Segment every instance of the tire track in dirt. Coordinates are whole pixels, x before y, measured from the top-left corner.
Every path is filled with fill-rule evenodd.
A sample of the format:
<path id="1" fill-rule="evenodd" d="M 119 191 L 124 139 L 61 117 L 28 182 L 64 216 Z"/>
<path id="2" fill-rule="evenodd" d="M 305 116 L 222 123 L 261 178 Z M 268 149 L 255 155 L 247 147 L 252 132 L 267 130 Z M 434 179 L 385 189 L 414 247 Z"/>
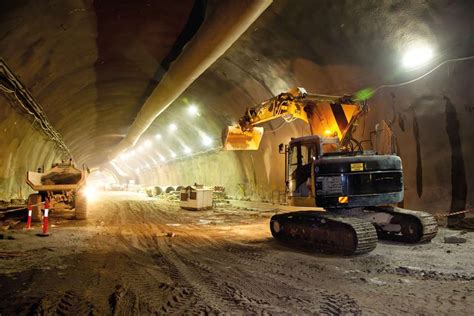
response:
<path id="1" fill-rule="evenodd" d="M 206 251 L 198 256 L 188 247 L 181 246 L 171 248 L 180 259 L 188 265 L 192 266 L 206 276 L 207 282 L 224 291 L 226 299 L 231 301 L 238 305 L 243 307 L 243 310 L 255 313 L 270 312 L 274 313 L 289 312 L 290 310 L 294 313 L 304 311 L 308 313 L 314 312 L 313 303 L 309 300 L 300 299 L 294 296 L 296 291 L 301 297 L 309 295 L 296 287 L 294 282 L 288 283 L 296 278 L 283 272 L 289 270 L 282 264 L 261 259 L 265 256 L 265 252 L 257 252 L 251 247 L 226 243 L 217 247 L 212 247 L 212 252 Z M 269 290 L 275 285 L 280 293 L 284 292 L 288 301 L 299 302 L 299 306 L 286 306 Z M 248 268 L 258 268 L 258 270 L 250 270 L 250 275 Z M 282 290 L 282 287 L 290 289 L 288 291 Z M 189 249 L 187 253 L 182 253 L 185 249 Z M 252 280 L 250 283 L 241 280 Z M 281 282 L 282 278 L 288 282 Z"/>
<path id="2" fill-rule="evenodd" d="M 233 310 L 233 306 L 221 297 L 221 292 L 219 288 L 210 286 L 202 276 L 194 271 L 180 259 L 164 241 L 155 235 L 148 235 L 142 234 L 140 238 L 144 245 L 153 250 L 159 249 L 159 255 L 155 255 L 155 259 L 157 264 L 164 268 L 176 284 L 182 284 L 193 289 L 193 292 L 196 297 L 196 302 L 199 302 L 197 309 L 203 309 L 209 312 L 211 311 L 226 312 Z"/>
<path id="3" fill-rule="evenodd" d="M 73 291 L 67 291 L 55 302 L 57 303 L 52 303 L 50 298 L 46 297 L 42 298 L 39 303 L 34 305 L 33 308 L 29 314 L 34 315 L 49 315 L 78 316 L 86 316 L 98 314 L 93 305 L 80 295 Z"/>
<path id="4" fill-rule="evenodd" d="M 269 312 L 297 311 L 315 312 L 315 300 L 321 302 L 322 310 L 330 312 L 334 302 L 339 298 L 338 294 L 328 294 L 321 291 L 313 291 L 309 293 L 301 286 L 319 280 L 315 275 L 300 269 L 296 271 L 287 267 L 288 262 L 282 263 L 276 261 L 263 250 L 237 242 L 228 241 L 222 242 L 217 241 L 205 233 L 189 235 L 185 231 L 173 228 L 178 234 L 179 238 L 168 239 L 158 236 L 156 232 L 171 229 L 157 224 L 166 220 L 177 222 L 177 218 L 172 218 L 167 210 L 154 210 L 152 206 L 129 205 L 131 211 L 125 215 L 127 222 L 143 222 L 140 232 L 133 230 L 133 233 L 139 235 L 138 241 L 132 242 L 135 246 L 130 246 L 129 236 L 120 238 L 131 249 L 143 251 L 149 254 L 160 268 L 177 284 L 193 287 L 193 296 L 200 301 L 216 300 L 220 300 L 219 304 L 209 304 L 210 308 L 205 303 L 202 308 L 214 310 L 228 311 L 231 306 L 237 307 L 236 311 L 245 311 L 255 313 Z M 268 289 L 268 284 L 286 288 L 286 293 L 277 300 Z M 249 284 L 241 281 L 249 278 L 248 268 L 252 269 L 259 277 Z M 223 264 L 233 270 L 231 275 L 221 268 Z M 272 307 L 275 304 L 282 305 L 283 309 Z M 349 311 L 357 309 L 341 308 L 341 311 Z M 289 305 L 277 303 L 281 300 L 285 301 Z M 316 271 L 322 271 L 321 267 L 317 266 Z M 307 268 L 315 268 L 313 264 Z M 283 290 L 279 289 L 280 295 Z"/>

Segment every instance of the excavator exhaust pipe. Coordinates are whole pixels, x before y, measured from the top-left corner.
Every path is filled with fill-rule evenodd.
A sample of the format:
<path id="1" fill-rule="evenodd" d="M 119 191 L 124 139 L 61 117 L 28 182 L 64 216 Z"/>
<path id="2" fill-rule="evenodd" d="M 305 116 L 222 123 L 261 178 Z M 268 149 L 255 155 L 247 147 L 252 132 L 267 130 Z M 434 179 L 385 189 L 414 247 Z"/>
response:
<path id="1" fill-rule="evenodd" d="M 223 146 L 225 150 L 258 150 L 264 131 L 263 127 L 253 127 L 251 131 L 243 131 L 240 126 L 227 126 L 223 131 L 222 136 L 223 142 Z"/>

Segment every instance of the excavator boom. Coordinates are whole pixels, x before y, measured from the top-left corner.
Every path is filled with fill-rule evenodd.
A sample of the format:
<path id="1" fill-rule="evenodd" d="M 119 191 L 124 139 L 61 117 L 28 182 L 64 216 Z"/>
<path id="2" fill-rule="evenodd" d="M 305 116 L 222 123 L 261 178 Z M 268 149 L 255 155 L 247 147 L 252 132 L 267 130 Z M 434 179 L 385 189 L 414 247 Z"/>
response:
<path id="1" fill-rule="evenodd" d="M 238 125 L 226 127 L 223 132 L 223 145 L 225 150 L 257 150 L 264 133 L 263 127 L 256 127 L 256 125 L 275 119 L 281 118 L 288 123 L 299 119 L 305 122 L 309 125 L 312 135 L 320 134 L 318 135 L 334 136 L 336 133 L 339 139 L 343 139 L 350 127 L 354 122 L 353 118 L 360 112 L 361 108 L 360 104 L 351 100 L 349 96 L 333 96 L 317 94 L 308 94 L 304 88 L 294 88 L 289 91 L 278 95 L 255 106 L 248 108 L 245 113 L 239 120 Z"/>

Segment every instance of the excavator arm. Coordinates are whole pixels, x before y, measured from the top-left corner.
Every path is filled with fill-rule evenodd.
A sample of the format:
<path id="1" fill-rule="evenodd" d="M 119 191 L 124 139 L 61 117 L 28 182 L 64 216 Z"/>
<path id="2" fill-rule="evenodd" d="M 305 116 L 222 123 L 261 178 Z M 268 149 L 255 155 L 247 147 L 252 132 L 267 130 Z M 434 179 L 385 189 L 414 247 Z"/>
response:
<path id="1" fill-rule="evenodd" d="M 257 127 L 256 125 L 275 119 L 281 118 L 288 123 L 298 119 L 305 121 L 309 125 L 310 129 L 311 135 L 319 134 L 329 136 L 337 135 L 341 140 L 347 139 L 347 135 L 351 134 L 352 126 L 358 117 L 363 111 L 363 106 L 359 103 L 354 101 L 348 96 L 332 96 L 316 94 L 308 94 L 304 88 L 297 87 L 254 106 L 246 109 L 245 113 L 239 120 L 238 126 L 228 126 L 223 132 L 223 139 L 224 149 L 229 150 L 257 150 L 264 132 L 263 127 Z"/>

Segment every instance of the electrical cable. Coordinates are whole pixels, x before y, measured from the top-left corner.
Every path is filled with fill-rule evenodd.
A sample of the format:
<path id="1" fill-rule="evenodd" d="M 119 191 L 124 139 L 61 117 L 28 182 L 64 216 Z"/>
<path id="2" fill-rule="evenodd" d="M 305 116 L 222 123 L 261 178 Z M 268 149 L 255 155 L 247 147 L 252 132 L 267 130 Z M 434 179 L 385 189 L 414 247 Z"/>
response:
<path id="1" fill-rule="evenodd" d="M 391 84 L 387 84 L 381 85 L 372 90 L 371 93 L 374 94 L 379 90 L 386 88 L 393 88 L 407 85 L 415 82 L 424 78 L 435 71 L 436 70 L 444 65 L 449 63 L 456 62 L 465 61 L 474 59 L 474 56 L 466 56 L 468 57 L 455 58 L 447 60 L 444 61 L 439 64 L 427 72 L 420 76 L 416 78 L 401 83 Z M 284 120 L 281 125 L 274 129 L 270 130 L 266 130 L 265 133 L 268 133 L 275 132 L 282 128 L 286 123 Z"/>
<path id="2" fill-rule="evenodd" d="M 33 124 L 36 124 L 51 140 L 55 142 L 58 146 L 67 156 L 71 157 L 71 153 L 60 135 L 49 122 L 40 105 L 36 103 L 28 91 L 14 75 L 2 59 L 0 59 L 0 70 L 6 80 L 3 84 L 0 80 L 0 90 L 9 95 L 13 95 L 16 102 L 22 110 L 33 117 Z"/>
<path id="3" fill-rule="evenodd" d="M 469 57 L 464 57 L 451 59 L 444 61 L 424 74 L 418 77 L 405 82 L 400 83 L 396 84 L 389 84 L 381 85 L 377 87 L 371 91 L 373 94 L 377 91 L 384 88 L 393 88 L 402 86 L 407 85 L 422 79 L 432 73 L 436 70 L 444 65 L 452 62 L 456 62 L 469 60 L 474 59 L 474 56 L 467 56 Z"/>

